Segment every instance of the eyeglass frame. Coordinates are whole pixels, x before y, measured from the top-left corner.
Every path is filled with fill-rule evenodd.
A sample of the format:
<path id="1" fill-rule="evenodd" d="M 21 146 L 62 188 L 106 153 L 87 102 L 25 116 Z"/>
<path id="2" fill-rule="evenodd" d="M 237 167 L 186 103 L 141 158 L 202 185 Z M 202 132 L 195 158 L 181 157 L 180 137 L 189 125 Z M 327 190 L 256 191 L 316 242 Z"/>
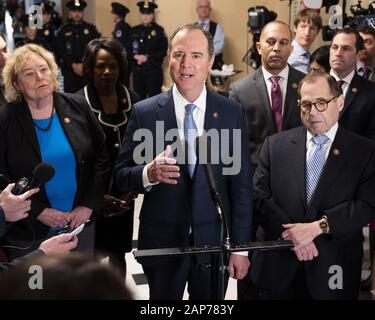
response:
<path id="1" fill-rule="evenodd" d="M 298 105 L 302 112 L 303 111 L 305 113 L 310 113 L 313 105 L 318 112 L 323 112 L 327 110 L 328 108 L 329 103 L 333 101 L 333 100 L 338 98 L 340 96 L 335 96 L 329 100 L 326 100 L 324 99 L 321 101 L 314 102 L 310 101 L 305 101 L 311 103 L 311 106 L 309 111 L 306 111 L 302 110 L 302 104 L 299 99 L 298 101 Z M 321 111 L 320 108 L 317 107 L 317 103 L 322 103 L 320 102 L 324 102 L 325 106 Z"/>

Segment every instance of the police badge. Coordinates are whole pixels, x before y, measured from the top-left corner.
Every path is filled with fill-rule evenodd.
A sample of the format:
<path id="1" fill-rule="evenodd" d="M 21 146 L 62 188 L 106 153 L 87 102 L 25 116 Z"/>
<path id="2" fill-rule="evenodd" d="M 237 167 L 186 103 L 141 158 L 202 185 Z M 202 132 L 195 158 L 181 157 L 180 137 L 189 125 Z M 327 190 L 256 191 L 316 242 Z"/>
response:
<path id="1" fill-rule="evenodd" d="M 90 32 L 86 27 L 84 30 L 84 34 L 86 35 L 90 34 Z"/>
<path id="2" fill-rule="evenodd" d="M 121 30 L 117 30 L 115 34 L 117 38 L 120 38 L 122 35 L 122 31 Z"/>

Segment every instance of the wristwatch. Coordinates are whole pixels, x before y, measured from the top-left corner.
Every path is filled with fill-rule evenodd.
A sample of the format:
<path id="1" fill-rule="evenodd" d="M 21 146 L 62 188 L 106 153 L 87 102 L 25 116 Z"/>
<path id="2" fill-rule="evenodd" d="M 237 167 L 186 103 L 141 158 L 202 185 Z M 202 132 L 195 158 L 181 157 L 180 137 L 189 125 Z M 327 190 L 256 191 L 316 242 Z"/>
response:
<path id="1" fill-rule="evenodd" d="M 322 231 L 323 234 L 329 234 L 330 231 L 327 217 L 326 216 L 322 216 L 322 218 L 319 223 L 319 226 Z"/>

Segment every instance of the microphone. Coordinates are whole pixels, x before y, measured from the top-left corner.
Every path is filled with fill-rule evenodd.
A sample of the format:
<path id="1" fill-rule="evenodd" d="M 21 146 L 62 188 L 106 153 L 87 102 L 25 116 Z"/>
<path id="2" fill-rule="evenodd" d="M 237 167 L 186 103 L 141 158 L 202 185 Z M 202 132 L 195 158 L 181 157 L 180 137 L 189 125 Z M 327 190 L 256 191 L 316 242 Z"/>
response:
<path id="1" fill-rule="evenodd" d="M 55 173 L 55 169 L 51 165 L 47 163 L 40 163 L 35 167 L 33 171 L 31 180 L 24 177 L 18 180 L 11 192 L 15 195 L 20 195 L 33 188 L 37 188 L 46 183 L 53 177 Z"/>
<path id="2" fill-rule="evenodd" d="M 212 198 L 215 204 L 225 232 L 226 237 L 226 241 L 225 245 L 228 249 L 230 245 L 229 240 L 230 239 L 229 230 L 228 219 L 227 221 L 228 214 L 224 205 L 222 197 L 218 190 L 216 181 L 215 176 L 212 169 L 211 158 L 211 151 L 212 153 L 211 145 L 211 141 L 210 137 L 206 135 L 201 135 L 203 136 L 198 136 L 195 140 L 195 150 L 197 158 L 197 163 L 203 165 L 209 187 Z"/>
<path id="3" fill-rule="evenodd" d="M 217 188 L 215 177 L 212 170 L 211 161 L 211 141 L 210 137 L 206 135 L 198 136 L 195 141 L 195 148 L 197 159 L 197 163 L 201 164 L 203 165 L 209 187 L 211 194 L 215 194 L 218 193 Z"/>

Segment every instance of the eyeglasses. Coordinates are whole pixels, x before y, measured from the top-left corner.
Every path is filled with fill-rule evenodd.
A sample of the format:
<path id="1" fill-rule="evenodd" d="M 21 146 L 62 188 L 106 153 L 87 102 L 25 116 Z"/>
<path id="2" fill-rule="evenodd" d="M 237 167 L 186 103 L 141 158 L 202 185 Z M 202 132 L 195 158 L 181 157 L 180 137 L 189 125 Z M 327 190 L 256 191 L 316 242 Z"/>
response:
<path id="1" fill-rule="evenodd" d="M 328 104 L 332 101 L 338 97 L 335 96 L 329 100 L 321 99 L 320 99 L 315 102 L 308 101 L 304 101 L 302 102 L 298 101 L 298 104 L 301 109 L 302 112 L 306 113 L 310 113 L 313 105 L 316 109 L 316 110 L 320 112 L 324 112 L 328 108 Z"/>

